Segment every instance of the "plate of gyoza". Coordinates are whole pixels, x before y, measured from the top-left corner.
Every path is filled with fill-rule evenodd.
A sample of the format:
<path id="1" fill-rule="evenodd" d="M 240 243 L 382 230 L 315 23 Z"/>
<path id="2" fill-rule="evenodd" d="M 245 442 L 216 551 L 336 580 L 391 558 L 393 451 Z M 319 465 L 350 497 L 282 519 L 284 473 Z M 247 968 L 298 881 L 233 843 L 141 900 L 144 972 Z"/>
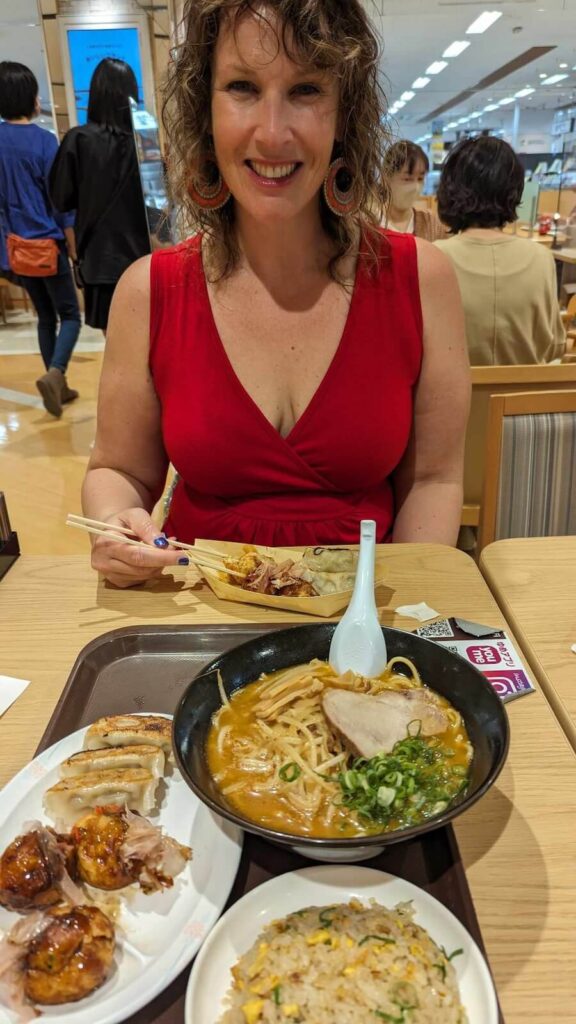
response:
<path id="1" fill-rule="evenodd" d="M 242 843 L 242 831 L 212 814 L 187 787 L 171 757 L 171 716 L 144 714 L 107 717 L 62 739 L 28 764 L 1 792 L 0 809 L 0 1024 L 11 1024 L 46 1016 L 52 1024 L 114 1024 L 140 1009 L 166 988 L 192 959 L 224 907 L 238 869 Z"/>

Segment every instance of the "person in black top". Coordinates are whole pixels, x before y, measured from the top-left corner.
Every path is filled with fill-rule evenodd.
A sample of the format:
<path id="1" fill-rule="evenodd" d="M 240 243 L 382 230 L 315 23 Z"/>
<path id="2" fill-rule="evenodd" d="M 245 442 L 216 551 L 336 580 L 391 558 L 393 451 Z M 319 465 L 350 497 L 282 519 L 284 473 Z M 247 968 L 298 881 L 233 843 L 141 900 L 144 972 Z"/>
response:
<path id="1" fill-rule="evenodd" d="M 32 123 L 39 111 L 38 83 L 31 69 L 18 62 L 1 61 L 0 66 L 0 214 L 0 273 L 25 288 L 34 306 L 38 319 L 37 329 L 40 351 L 46 372 L 35 382 L 48 412 L 58 419 L 62 414 L 62 406 L 78 398 L 78 392 L 67 385 L 66 372 L 81 329 L 81 316 L 68 258 L 74 256 L 74 241 L 71 216 L 59 214 L 53 207 L 48 194 L 47 178 L 58 147 L 57 141 L 53 134 Z M 13 271 L 8 250 L 8 238 L 12 233 L 24 242 L 41 239 L 53 239 L 58 249 L 54 273 L 38 276 L 24 276 Z"/>
<path id="2" fill-rule="evenodd" d="M 72 128 L 64 137 L 50 173 L 50 190 L 53 203 L 59 211 L 76 210 L 75 228 L 78 272 L 84 288 L 86 324 L 106 331 L 111 300 L 118 280 L 129 265 L 142 256 L 150 253 L 149 235 L 130 116 L 129 98 L 138 99 L 138 88 L 134 72 L 126 62 L 114 58 L 104 58 L 96 67 L 90 83 L 87 124 Z"/>

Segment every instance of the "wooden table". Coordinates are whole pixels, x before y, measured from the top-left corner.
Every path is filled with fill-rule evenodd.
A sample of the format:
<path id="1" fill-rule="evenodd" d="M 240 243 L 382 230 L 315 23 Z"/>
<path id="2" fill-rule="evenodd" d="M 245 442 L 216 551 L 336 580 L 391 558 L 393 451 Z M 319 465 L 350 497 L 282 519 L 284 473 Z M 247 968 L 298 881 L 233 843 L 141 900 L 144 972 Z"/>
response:
<path id="1" fill-rule="evenodd" d="M 557 261 L 569 264 L 576 264 L 576 247 L 563 247 L 558 249 L 552 250 L 552 254 Z"/>
<path id="2" fill-rule="evenodd" d="M 539 692 L 508 704 L 512 733 L 510 757 L 496 784 L 478 804 L 456 822 L 456 832 L 507 1024 L 542 1024 L 549 1019 L 576 1024 L 576 972 L 573 968 L 576 944 L 576 875 L 575 868 L 576 757 L 543 695 Z M 31 679 L 32 683 L 21 699 L 0 719 L 0 782 L 4 782 L 31 757 L 79 650 L 91 639 L 107 631 L 128 625 L 274 621 L 277 614 L 269 610 L 217 601 L 187 570 L 179 569 L 140 591 L 117 591 L 99 582 L 83 557 L 22 556 L 0 584 L 0 673 Z M 384 550 L 389 580 L 377 593 L 383 623 L 413 629 L 418 624 L 393 613 L 396 606 L 426 601 L 444 615 L 457 615 L 499 627 L 505 620 L 472 560 L 457 550 L 429 545 L 391 545 Z M 302 616 L 284 614 L 282 622 L 310 621 Z"/>
<path id="3" fill-rule="evenodd" d="M 513 630 L 523 652 L 570 741 L 576 750 L 576 654 L 571 651 L 572 644 L 576 644 L 576 537 L 546 537 L 502 540 L 487 546 L 481 556 L 482 572 Z"/>

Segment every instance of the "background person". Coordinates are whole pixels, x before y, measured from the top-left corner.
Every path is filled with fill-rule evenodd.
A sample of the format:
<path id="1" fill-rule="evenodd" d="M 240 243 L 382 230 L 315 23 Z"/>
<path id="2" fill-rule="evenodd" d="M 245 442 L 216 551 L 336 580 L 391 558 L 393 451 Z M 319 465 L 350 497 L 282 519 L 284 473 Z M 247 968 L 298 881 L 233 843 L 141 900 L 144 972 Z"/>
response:
<path id="1" fill-rule="evenodd" d="M 469 355 L 471 365 L 534 364 L 548 362 L 561 356 L 565 350 L 565 336 L 558 305 L 555 267 L 553 255 L 541 245 L 503 232 L 504 225 L 515 221 L 524 186 L 524 171 L 514 151 L 505 141 L 488 136 L 463 141 L 451 150 L 444 164 L 438 190 L 438 213 L 453 233 L 453 237 L 435 243 L 453 262 L 458 278 L 464 308 Z"/>
<path id="2" fill-rule="evenodd" d="M 186 37 L 173 66 L 167 125 L 176 202 L 185 203 L 200 234 L 175 249 L 160 251 L 128 268 L 114 297 L 99 396 L 97 435 L 84 486 L 83 505 L 88 516 L 129 527 L 144 541 L 162 540 L 149 515 L 163 488 L 169 460 L 180 473 L 164 531 L 186 541 L 204 537 L 287 545 L 357 542 L 360 518 L 375 518 L 378 540 L 456 542 L 461 512 L 463 442 L 469 397 L 469 377 L 459 296 L 451 264 L 431 246 L 408 235 L 380 232 L 371 211 L 382 182 L 382 100 L 378 87 L 378 46 L 360 0 L 317 0 L 305 4 L 271 0 L 253 9 L 240 0 L 190 0 L 185 11 Z M 115 583 L 127 587 L 184 558 L 178 552 L 132 546 L 99 537 L 93 548 L 93 566 Z"/>
<path id="3" fill-rule="evenodd" d="M 385 181 L 389 190 L 389 202 L 382 225 L 388 229 L 411 234 L 429 241 L 447 237 L 447 231 L 434 213 L 416 208 L 415 204 L 422 194 L 426 175 L 429 169 L 429 160 L 423 149 L 412 141 L 402 140 L 391 145 L 386 153 L 385 164 Z"/>
<path id="4" fill-rule="evenodd" d="M 81 320 L 77 297 L 68 261 L 68 252 L 74 256 L 74 238 L 71 226 L 73 217 L 57 214 L 49 198 L 47 178 L 58 147 L 56 136 L 31 122 L 39 114 L 38 83 L 32 71 L 18 62 L 2 61 L 0 65 L 0 155 L 0 270 L 11 270 L 7 249 L 8 234 L 13 234 L 24 240 L 53 239 L 58 248 L 55 274 L 40 277 L 18 275 L 18 282 L 28 292 L 38 318 L 38 341 L 46 372 L 36 382 L 46 409 L 52 416 L 61 417 L 62 405 L 78 397 L 78 392 L 68 386 L 65 374 L 81 328 Z"/>
<path id="5" fill-rule="evenodd" d="M 54 204 L 61 211 L 76 210 L 75 228 L 78 266 L 84 290 L 86 324 L 106 331 L 111 300 L 119 279 L 128 265 L 150 251 L 147 223 L 132 128 L 129 101 L 138 99 L 138 89 L 134 72 L 125 61 L 105 57 L 96 67 L 90 83 L 87 123 L 73 128 L 64 137 L 50 174 L 50 188 Z"/>

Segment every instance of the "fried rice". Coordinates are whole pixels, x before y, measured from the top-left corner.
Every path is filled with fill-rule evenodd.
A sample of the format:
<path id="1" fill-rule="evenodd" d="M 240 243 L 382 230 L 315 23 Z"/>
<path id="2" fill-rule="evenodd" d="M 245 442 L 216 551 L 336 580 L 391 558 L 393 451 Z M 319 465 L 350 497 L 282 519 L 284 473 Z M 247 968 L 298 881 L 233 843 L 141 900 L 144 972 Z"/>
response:
<path id="1" fill-rule="evenodd" d="M 231 970 L 234 980 L 220 1024 L 376 1024 L 379 1020 L 393 1024 L 466 1024 L 467 1016 L 460 999 L 455 972 L 451 960 L 457 951 L 445 951 L 436 944 L 425 930 L 414 922 L 412 904 L 403 902 L 390 911 L 372 900 L 368 907 L 354 900 L 347 904 L 306 908 L 270 924 Z"/>

